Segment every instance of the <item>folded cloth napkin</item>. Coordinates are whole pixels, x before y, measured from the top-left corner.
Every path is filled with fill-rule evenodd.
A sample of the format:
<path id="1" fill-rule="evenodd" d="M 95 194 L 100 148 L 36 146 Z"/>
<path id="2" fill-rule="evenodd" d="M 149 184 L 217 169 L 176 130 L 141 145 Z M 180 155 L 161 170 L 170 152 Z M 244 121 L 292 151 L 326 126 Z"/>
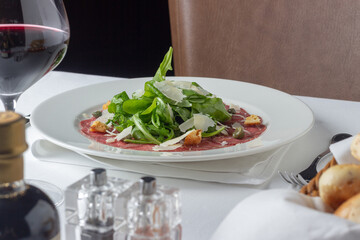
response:
<path id="1" fill-rule="evenodd" d="M 360 164 L 360 162 L 351 155 L 350 146 L 354 138 L 355 137 L 351 137 L 336 143 L 330 145 L 330 150 L 333 155 L 335 158 L 338 164 Z"/>
<path id="2" fill-rule="evenodd" d="M 237 158 L 208 161 L 196 162 L 177 163 L 145 162 L 119 160 L 92 156 L 80 153 L 76 153 L 67 149 L 58 146 L 46 140 L 37 140 L 32 145 L 31 149 L 34 156 L 40 160 L 67 164 L 80 165 L 95 167 L 103 167 L 114 170 L 121 170 L 139 173 L 161 177 L 168 177 L 225 183 L 236 184 L 260 185 L 268 181 L 273 175 L 289 147 L 289 145 L 270 151 L 249 156 Z"/>
<path id="3" fill-rule="evenodd" d="M 236 206 L 223 221 L 212 236 L 211 240 L 235 240 L 239 239 L 254 240 L 263 239 L 270 240 L 274 239 L 279 240 L 298 240 L 318 240 L 322 239 L 327 240 L 352 240 L 360 238 L 360 225 L 346 220 L 326 212 L 326 208 L 319 197 L 310 197 L 299 193 L 294 190 L 284 189 L 276 189 L 272 190 L 268 190 L 257 193 L 245 199 Z"/>

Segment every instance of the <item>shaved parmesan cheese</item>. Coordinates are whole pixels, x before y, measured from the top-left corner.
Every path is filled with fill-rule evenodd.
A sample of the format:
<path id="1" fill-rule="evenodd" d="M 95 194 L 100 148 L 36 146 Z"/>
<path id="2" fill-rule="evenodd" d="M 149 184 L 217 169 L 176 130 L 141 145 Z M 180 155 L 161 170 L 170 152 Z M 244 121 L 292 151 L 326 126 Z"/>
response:
<path id="1" fill-rule="evenodd" d="M 110 139 L 106 139 L 106 143 L 111 143 L 115 142 L 115 138 L 108 138 Z"/>
<path id="2" fill-rule="evenodd" d="M 204 132 L 206 132 L 207 131 L 209 127 L 211 127 L 215 125 L 215 122 L 209 117 L 205 115 L 201 114 L 194 114 L 194 125 L 196 129 L 200 129 Z"/>
<path id="3" fill-rule="evenodd" d="M 209 94 L 210 93 L 200 87 L 198 87 L 194 85 L 190 82 L 184 81 L 174 81 L 164 80 L 166 81 L 156 82 L 153 85 L 167 97 L 170 99 L 174 100 L 176 102 L 180 102 L 186 97 L 182 92 L 183 89 L 190 90 L 192 90 L 199 94 L 204 96 Z"/>
<path id="4" fill-rule="evenodd" d="M 109 113 L 107 109 L 106 109 L 102 111 L 102 115 L 96 119 L 98 121 L 106 124 L 106 123 L 109 119 L 113 119 L 114 115 L 113 113 Z"/>
<path id="5" fill-rule="evenodd" d="M 180 89 L 174 86 L 172 82 L 170 81 L 165 80 L 165 81 L 160 82 L 156 82 L 155 81 L 154 86 L 167 97 L 170 99 L 174 100 L 176 102 L 181 102 L 184 97 L 185 99 L 185 95 L 182 93 L 182 89 Z"/>
<path id="6" fill-rule="evenodd" d="M 125 128 L 123 131 L 117 134 L 111 133 L 113 132 L 108 132 L 110 135 L 114 135 L 115 136 L 114 138 L 110 138 L 105 141 L 108 143 L 113 143 L 111 142 L 119 141 L 130 135 L 132 130 L 132 126 Z"/>
<path id="7" fill-rule="evenodd" d="M 203 95 L 205 96 L 209 94 L 210 93 L 200 87 L 198 87 L 190 82 L 186 81 L 172 81 L 173 85 L 174 86 L 181 89 L 192 90 L 201 95 Z"/>
<path id="8" fill-rule="evenodd" d="M 117 141 L 118 140 L 119 141 L 131 134 L 132 128 L 132 126 L 130 126 L 126 128 L 115 137 Z"/>
<path id="9" fill-rule="evenodd" d="M 104 135 L 106 136 L 115 136 L 118 134 L 114 133 L 115 129 L 114 128 L 111 132 L 108 130 L 106 130 L 107 134 Z"/>
<path id="10" fill-rule="evenodd" d="M 226 141 L 222 141 L 221 144 L 223 146 L 227 145 L 229 143 Z"/>
<path id="11" fill-rule="evenodd" d="M 153 147 L 153 150 L 156 151 L 163 151 L 170 150 L 174 150 L 182 146 L 182 144 L 178 143 L 180 144 L 176 144 L 169 146 L 165 146 L 157 145 Z"/>
<path id="12" fill-rule="evenodd" d="M 178 137 L 171 139 L 160 144 L 160 146 L 165 147 L 169 146 L 174 145 L 179 142 L 195 130 L 190 130 L 192 131 L 189 131 Z"/>
<path id="13" fill-rule="evenodd" d="M 192 85 L 192 83 L 187 81 L 172 81 L 173 85 L 178 88 L 185 89 L 191 89 Z"/>
<path id="14" fill-rule="evenodd" d="M 195 129 L 199 129 L 203 131 L 203 132 L 207 131 L 209 127 L 211 127 L 215 125 L 215 122 L 209 117 L 205 115 L 201 114 L 194 114 L 194 116 L 186 121 L 180 125 L 179 126 L 180 131 L 184 132 L 189 129 L 193 127 L 195 127 Z"/>
<path id="15" fill-rule="evenodd" d="M 179 128 L 181 132 L 184 132 L 189 129 L 193 127 L 194 125 L 194 117 L 191 118 L 179 125 Z"/>

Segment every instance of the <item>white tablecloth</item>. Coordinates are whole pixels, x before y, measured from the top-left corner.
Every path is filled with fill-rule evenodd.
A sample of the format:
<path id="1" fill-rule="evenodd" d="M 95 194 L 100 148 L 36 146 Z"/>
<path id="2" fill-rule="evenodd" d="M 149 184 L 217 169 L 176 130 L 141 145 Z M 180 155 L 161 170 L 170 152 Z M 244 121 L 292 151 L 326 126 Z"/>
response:
<path id="1" fill-rule="evenodd" d="M 158 178 L 158 183 L 180 188 L 182 196 L 182 212 L 183 240 L 205 240 L 209 239 L 226 215 L 243 199 L 263 189 L 278 188 L 291 188 L 283 182 L 276 174 L 269 183 L 264 185 L 255 187 L 251 186 L 224 184 L 165 178 Z M 347 132 L 353 134 L 360 132 L 360 102 L 333 100 L 298 96 L 298 98 L 308 105 L 313 110 L 315 117 L 315 124 L 312 130 L 291 146 L 279 168 L 285 170 L 298 172 L 304 168 L 321 152 L 327 148 L 329 140 L 333 134 L 340 132 Z M 75 88 L 87 85 L 117 79 L 108 77 L 60 72 L 55 71 L 50 73 L 23 94 L 18 103 L 17 111 L 25 115 L 31 113 L 35 106 L 53 95 Z M 89 173 L 91 167 L 71 166 L 40 161 L 33 156 L 29 149 L 25 154 L 25 177 L 39 179 L 51 182 L 64 189 L 69 185 Z M 142 176 L 140 174 L 118 171 L 110 171 L 109 174 L 134 181 Z M 34 129 L 30 126 L 27 130 L 27 140 L 29 145 L 43 137 Z M 63 217 L 63 206 L 59 210 Z M 1 105 L 0 110 L 4 110 Z"/>

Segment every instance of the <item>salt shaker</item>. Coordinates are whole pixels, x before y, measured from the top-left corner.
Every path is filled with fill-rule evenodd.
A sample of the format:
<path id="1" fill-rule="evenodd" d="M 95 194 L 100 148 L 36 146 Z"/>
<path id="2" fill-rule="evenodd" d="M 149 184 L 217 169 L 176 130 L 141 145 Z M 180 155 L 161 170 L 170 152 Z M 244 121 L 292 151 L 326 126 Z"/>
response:
<path id="1" fill-rule="evenodd" d="M 133 193 L 127 204 L 127 225 L 128 231 L 126 235 L 126 240 L 177 240 L 181 239 L 180 210 L 178 195 L 178 190 L 174 189 L 173 190 L 158 188 L 156 184 L 156 178 L 148 176 L 141 178 L 138 191 Z"/>
<path id="2" fill-rule="evenodd" d="M 96 168 L 91 170 L 90 176 L 90 180 L 88 183 L 84 183 L 79 191 L 78 196 L 78 212 L 79 222 L 84 232 L 91 232 L 103 234 L 108 233 L 113 231 L 115 214 L 114 200 L 116 194 L 112 191 L 113 185 L 107 178 L 106 170 L 101 168 Z"/>

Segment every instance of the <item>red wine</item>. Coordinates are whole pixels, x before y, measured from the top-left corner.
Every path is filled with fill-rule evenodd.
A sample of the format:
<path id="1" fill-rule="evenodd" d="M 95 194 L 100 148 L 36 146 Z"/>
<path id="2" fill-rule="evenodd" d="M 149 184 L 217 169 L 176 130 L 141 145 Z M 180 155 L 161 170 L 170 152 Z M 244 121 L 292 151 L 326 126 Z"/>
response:
<path id="1" fill-rule="evenodd" d="M 69 39 L 69 33 L 63 31 L 58 29 L 44 26 L 27 24 L 0 24 L 0 95 L 21 93 L 31 86 L 48 72 L 54 69 L 60 63 L 66 52 Z"/>

